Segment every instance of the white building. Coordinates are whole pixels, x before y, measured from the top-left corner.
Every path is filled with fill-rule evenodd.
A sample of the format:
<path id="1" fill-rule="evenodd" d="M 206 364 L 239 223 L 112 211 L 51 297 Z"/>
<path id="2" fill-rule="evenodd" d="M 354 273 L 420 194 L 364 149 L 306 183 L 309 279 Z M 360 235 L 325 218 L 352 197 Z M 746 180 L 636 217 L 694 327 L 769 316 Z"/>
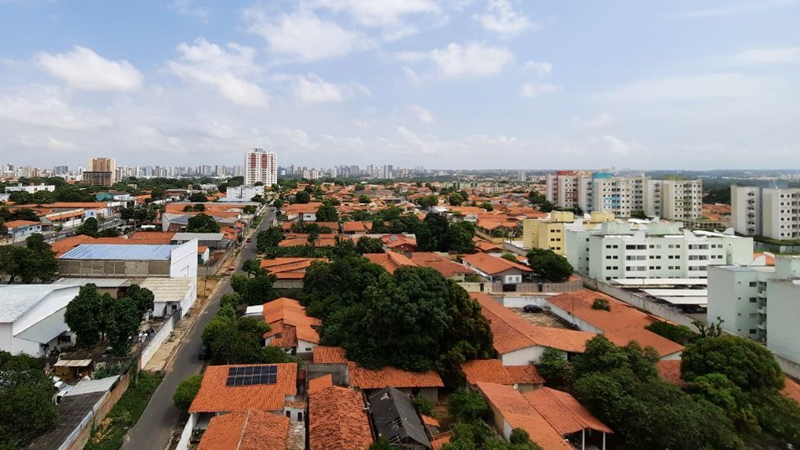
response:
<path id="1" fill-rule="evenodd" d="M 232 187 L 228 187 L 226 191 L 226 196 L 219 201 L 224 202 L 251 202 L 253 197 L 258 196 L 263 197 L 265 192 L 264 186 L 246 186 L 242 186 Z"/>
<path id="2" fill-rule="evenodd" d="M 762 342 L 778 356 L 784 370 L 788 370 L 782 358 L 789 360 L 796 370 L 792 372 L 796 377 L 800 368 L 800 329 L 797 325 L 797 321 L 800 316 L 800 256 L 777 256 L 775 266 L 750 266 L 742 265 L 714 267 L 709 270 L 708 285 L 708 318 L 710 322 L 718 317 L 723 320 L 722 328 L 728 332 Z"/>
<path id="3" fill-rule="evenodd" d="M 64 314 L 67 304 L 78 294 L 80 286 L 60 284 L 48 285 L 14 285 L 0 287 L 0 349 L 14 354 L 25 353 L 37 357 L 46 354 L 47 349 L 53 349 L 58 345 L 58 336 L 65 336 L 69 329 L 64 320 Z M 71 345 L 67 341 L 64 345 Z"/>
<path id="4" fill-rule="evenodd" d="M 244 176 L 244 184 L 247 186 L 253 186 L 259 182 L 268 187 L 277 183 L 277 168 L 278 170 L 277 155 L 275 152 L 267 152 L 260 148 L 256 148 L 245 153 Z"/>
<path id="5" fill-rule="evenodd" d="M 17 192 L 26 192 L 30 194 L 33 194 L 40 191 L 45 191 L 52 192 L 56 189 L 54 185 L 46 185 L 43 183 L 38 185 L 31 184 L 29 185 L 25 185 L 19 184 L 15 186 L 8 186 L 4 189 L 6 193 Z"/>
<path id="6" fill-rule="evenodd" d="M 634 211 L 644 211 L 648 216 L 664 218 L 671 220 L 698 219 L 702 216 L 702 180 L 652 180 L 648 177 L 616 177 L 609 173 L 599 172 L 584 172 L 560 171 L 546 176 L 546 198 L 558 207 L 567 208 L 579 207 L 585 212 L 611 212 L 618 217 L 629 217 Z"/>
<path id="7" fill-rule="evenodd" d="M 731 185 L 732 226 L 736 232 L 748 236 L 759 235 L 773 239 L 782 240 L 789 240 L 800 239 L 800 188 L 793 188 L 781 189 Z"/>
<path id="8" fill-rule="evenodd" d="M 743 238 L 725 234 L 702 231 L 681 231 L 682 223 L 637 223 L 609 222 L 588 230 L 579 225 L 566 227 L 566 257 L 577 272 L 602 281 L 622 279 L 677 278 L 706 278 L 708 265 L 747 264 L 752 260 L 753 242 L 751 238 Z"/>

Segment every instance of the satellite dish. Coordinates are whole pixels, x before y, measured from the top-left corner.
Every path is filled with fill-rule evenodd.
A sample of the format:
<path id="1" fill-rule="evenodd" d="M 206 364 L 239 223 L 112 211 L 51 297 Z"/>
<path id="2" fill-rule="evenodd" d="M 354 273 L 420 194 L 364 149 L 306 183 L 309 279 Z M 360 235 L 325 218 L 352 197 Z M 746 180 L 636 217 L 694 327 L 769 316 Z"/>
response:
<path id="1" fill-rule="evenodd" d="M 513 389 L 517 390 L 518 388 L 518 384 L 514 383 L 516 384 L 513 384 Z"/>

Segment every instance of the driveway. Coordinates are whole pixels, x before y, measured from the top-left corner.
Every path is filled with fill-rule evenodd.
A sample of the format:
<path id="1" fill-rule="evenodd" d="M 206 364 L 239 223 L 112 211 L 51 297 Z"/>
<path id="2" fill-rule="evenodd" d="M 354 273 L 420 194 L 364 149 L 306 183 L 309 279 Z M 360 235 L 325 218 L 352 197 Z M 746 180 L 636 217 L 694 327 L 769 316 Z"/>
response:
<path id="1" fill-rule="evenodd" d="M 219 301 L 222 295 L 231 292 L 229 277 L 225 277 L 220 283 L 217 289 L 198 318 L 194 326 L 177 349 L 172 361 L 167 367 L 165 377 L 153 396 L 136 425 L 129 430 L 122 447 L 123 450 L 157 450 L 166 448 L 180 416 L 180 412 L 173 404 L 172 397 L 179 383 L 189 376 L 200 373 L 204 363 L 197 358 L 201 343 L 201 335 L 204 328 L 216 314 L 220 306 Z M 244 260 L 253 258 L 257 255 L 255 237 L 252 243 L 244 245 L 236 262 L 236 272 L 241 274 L 241 265 Z M 265 216 L 256 232 L 266 229 L 274 218 L 274 210 L 270 210 Z"/>

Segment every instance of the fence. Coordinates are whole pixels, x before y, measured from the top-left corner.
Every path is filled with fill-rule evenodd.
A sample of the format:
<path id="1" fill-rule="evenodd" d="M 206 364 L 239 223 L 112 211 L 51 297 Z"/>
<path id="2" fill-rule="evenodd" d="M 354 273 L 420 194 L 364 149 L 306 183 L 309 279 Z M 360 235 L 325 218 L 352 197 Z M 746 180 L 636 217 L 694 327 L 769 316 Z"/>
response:
<path id="1" fill-rule="evenodd" d="M 59 448 L 59 450 L 82 450 L 91 436 L 93 428 L 101 424 L 109 412 L 127 390 L 130 382 L 131 374 L 124 374 L 120 378 L 116 385 L 111 391 L 107 392 L 104 396 L 98 403 L 99 407 L 90 411 L 73 432 L 64 442 Z"/>
<path id="2" fill-rule="evenodd" d="M 198 420 L 199 414 L 191 414 L 181 434 L 181 436 L 174 450 L 187 450 L 189 446 L 194 430 Z"/>
<path id="3" fill-rule="evenodd" d="M 174 327 L 175 320 L 171 320 L 171 318 L 167 317 L 160 330 L 146 343 L 139 359 L 139 368 L 144 368 L 160 347 L 165 340 L 169 337 Z M 181 317 L 179 312 L 177 318 Z"/>
<path id="4" fill-rule="evenodd" d="M 793 377 L 793 378 L 800 379 L 800 364 L 793 361 L 787 359 L 776 354 L 773 354 L 776 360 L 785 373 Z"/>
<path id="5" fill-rule="evenodd" d="M 595 279 L 584 279 L 583 281 L 586 286 L 604 293 L 639 309 L 677 324 L 692 327 L 695 319 L 680 313 L 663 305 L 657 304 L 646 298 L 629 291 L 615 287 Z"/>
<path id="6" fill-rule="evenodd" d="M 459 282 L 458 285 L 465 289 L 468 292 L 482 292 L 488 294 L 492 294 L 494 291 L 494 284 L 490 282 L 485 283 L 477 282 Z M 502 285 L 500 291 L 502 293 Z"/>

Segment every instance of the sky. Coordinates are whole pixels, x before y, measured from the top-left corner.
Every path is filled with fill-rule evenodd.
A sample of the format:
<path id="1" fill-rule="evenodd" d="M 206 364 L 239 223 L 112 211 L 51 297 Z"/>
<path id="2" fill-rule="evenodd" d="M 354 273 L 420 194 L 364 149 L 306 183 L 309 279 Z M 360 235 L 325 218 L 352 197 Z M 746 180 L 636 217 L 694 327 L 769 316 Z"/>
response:
<path id="1" fill-rule="evenodd" d="M 241 165 L 244 151 L 256 147 L 277 151 L 280 165 L 323 167 L 344 164 L 463 169 L 751 169 L 800 168 L 800 0 L 273 0 L 269 1 L 139 0 L 0 0 L 0 163 L 44 167 L 85 165 L 89 156 L 115 157 L 118 165 Z"/>

